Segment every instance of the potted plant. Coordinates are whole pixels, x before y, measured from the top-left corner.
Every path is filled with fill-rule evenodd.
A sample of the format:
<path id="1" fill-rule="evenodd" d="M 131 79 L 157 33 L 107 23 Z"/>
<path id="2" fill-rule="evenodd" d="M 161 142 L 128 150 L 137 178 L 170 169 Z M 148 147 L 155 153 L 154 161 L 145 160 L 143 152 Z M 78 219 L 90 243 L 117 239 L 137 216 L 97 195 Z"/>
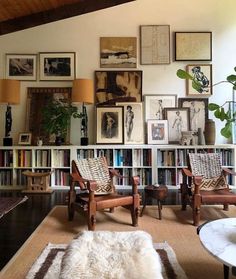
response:
<path id="1" fill-rule="evenodd" d="M 70 126 L 71 117 L 76 118 L 81 118 L 83 114 L 79 113 L 78 114 L 78 109 L 70 103 L 66 102 L 62 100 L 53 100 L 48 103 L 48 104 L 43 110 L 43 127 L 44 131 L 50 135 L 54 134 L 56 136 L 56 140 L 55 141 L 56 145 L 60 145 L 65 139 L 69 128 Z"/>
<path id="2" fill-rule="evenodd" d="M 214 116 L 218 119 L 220 119 L 223 123 L 225 120 L 225 125 L 221 130 L 221 134 L 226 138 L 230 138 L 232 135 L 232 124 L 234 124 L 236 119 L 236 111 L 233 110 L 233 106 L 236 102 L 231 100 L 229 101 L 225 101 L 223 104 L 209 103 L 208 108 L 210 111 L 214 111 Z M 192 80 L 192 86 L 196 91 L 200 92 L 201 90 L 202 85 L 200 81 L 198 80 L 193 76 L 187 72 L 181 69 L 178 69 L 176 74 L 179 78 L 188 80 Z M 232 84 L 233 91 L 234 90 L 236 90 L 236 76 L 235 74 L 231 74 L 226 77 L 226 80 L 221 81 L 213 85 L 212 87 L 226 82 Z M 236 72 L 236 67 L 234 67 L 234 71 Z"/>

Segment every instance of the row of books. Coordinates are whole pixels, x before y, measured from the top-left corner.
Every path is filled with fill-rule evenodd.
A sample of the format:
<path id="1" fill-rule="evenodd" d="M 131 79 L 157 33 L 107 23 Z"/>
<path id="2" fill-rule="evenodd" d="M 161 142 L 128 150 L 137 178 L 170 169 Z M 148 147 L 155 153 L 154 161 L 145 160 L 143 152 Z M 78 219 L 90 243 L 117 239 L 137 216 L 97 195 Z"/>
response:
<path id="1" fill-rule="evenodd" d="M 51 154 L 50 150 L 36 150 L 35 155 L 35 166 L 38 167 L 50 167 L 51 165 Z"/>
<path id="2" fill-rule="evenodd" d="M 69 171 L 57 170 L 56 169 L 53 175 L 54 179 L 54 184 L 57 186 L 68 186 L 69 184 Z"/>
<path id="3" fill-rule="evenodd" d="M 175 166 L 175 151 L 173 150 L 157 150 L 157 165 L 160 166 Z"/>
<path id="4" fill-rule="evenodd" d="M 159 169 L 158 172 L 158 184 L 163 185 L 176 185 L 176 174 L 175 169 Z"/>
<path id="5" fill-rule="evenodd" d="M 0 150 L 0 167 L 12 167 L 13 165 L 13 151 L 11 150 Z"/>
<path id="6" fill-rule="evenodd" d="M 10 170 L 6 170 L 4 171 L 0 171 L 0 184 L 1 186 L 8 185 L 12 185 L 12 171 Z"/>
<path id="7" fill-rule="evenodd" d="M 53 166 L 56 167 L 70 167 L 70 150 L 54 150 L 53 157 Z"/>
<path id="8" fill-rule="evenodd" d="M 32 154 L 31 150 L 17 150 L 16 161 L 16 166 L 19 167 L 31 167 L 32 165 Z"/>

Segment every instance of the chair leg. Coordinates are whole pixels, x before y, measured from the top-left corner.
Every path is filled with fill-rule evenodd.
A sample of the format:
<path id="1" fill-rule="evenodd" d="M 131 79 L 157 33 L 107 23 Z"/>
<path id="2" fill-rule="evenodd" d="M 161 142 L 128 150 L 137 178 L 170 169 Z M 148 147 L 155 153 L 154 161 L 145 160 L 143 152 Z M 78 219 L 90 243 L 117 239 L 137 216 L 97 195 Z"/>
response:
<path id="1" fill-rule="evenodd" d="M 140 207 L 140 199 L 139 194 L 134 194 L 133 197 L 133 204 L 131 208 L 131 215 L 132 221 L 132 225 L 136 227 L 137 225 L 138 227 L 138 219 Z"/>
<path id="2" fill-rule="evenodd" d="M 89 231 L 93 231 L 95 230 L 96 218 L 96 202 L 90 202 L 88 206 L 88 217 L 87 221 L 88 225 L 88 229 Z"/>
<path id="3" fill-rule="evenodd" d="M 228 211 L 229 209 L 229 204 L 227 203 L 223 205 L 223 210 Z"/>
<path id="4" fill-rule="evenodd" d="M 186 210 L 188 197 L 187 185 L 183 184 L 181 184 L 181 200 L 182 210 Z"/>
<path id="5" fill-rule="evenodd" d="M 193 224 L 194 226 L 198 226 L 200 221 L 200 216 L 201 200 L 201 196 L 197 194 L 195 194 L 193 198 L 193 206 L 192 210 L 193 216 Z"/>
<path id="6" fill-rule="evenodd" d="M 69 221 L 72 221 L 74 217 L 74 211 L 75 213 L 74 204 L 76 197 L 76 192 L 74 191 L 69 191 L 68 194 L 68 217 Z"/>
<path id="7" fill-rule="evenodd" d="M 114 213 L 114 207 L 113 207 L 109 209 L 110 214 L 111 213 Z"/>

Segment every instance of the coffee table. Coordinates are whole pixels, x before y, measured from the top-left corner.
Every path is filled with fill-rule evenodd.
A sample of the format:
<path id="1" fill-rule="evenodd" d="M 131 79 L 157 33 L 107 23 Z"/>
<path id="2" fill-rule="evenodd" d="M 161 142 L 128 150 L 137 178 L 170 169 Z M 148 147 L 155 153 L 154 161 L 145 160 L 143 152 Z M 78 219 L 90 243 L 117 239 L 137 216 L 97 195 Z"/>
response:
<path id="1" fill-rule="evenodd" d="M 233 269 L 231 274 L 236 275 L 236 218 L 223 218 L 215 221 L 207 222 L 201 226 L 199 233 L 200 240 L 204 248 L 212 255 L 218 260 L 223 263 L 224 271 L 224 278 L 227 279 L 229 275 L 229 268 Z"/>

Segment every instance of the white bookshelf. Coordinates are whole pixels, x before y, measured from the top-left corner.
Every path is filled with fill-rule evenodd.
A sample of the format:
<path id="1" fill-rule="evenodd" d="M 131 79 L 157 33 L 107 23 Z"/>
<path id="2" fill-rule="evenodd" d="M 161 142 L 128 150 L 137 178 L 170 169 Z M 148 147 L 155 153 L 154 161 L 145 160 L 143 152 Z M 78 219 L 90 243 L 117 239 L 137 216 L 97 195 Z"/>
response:
<path id="1" fill-rule="evenodd" d="M 146 185 L 153 184 L 164 184 L 173 189 L 178 189 L 182 179 L 181 169 L 187 166 L 186 158 L 189 152 L 220 152 L 223 166 L 235 170 L 235 145 L 184 146 L 178 145 L 145 145 L 100 145 L 78 146 L 71 145 L 67 146 L 20 146 L 0 147 L 0 189 L 24 189 L 26 186 L 26 178 L 21 172 L 28 170 L 36 172 L 52 171 L 51 180 L 51 187 L 54 189 L 68 189 L 69 183 L 69 174 L 71 170 L 71 160 L 92 157 L 97 157 L 102 155 L 106 157 L 109 167 L 117 169 L 125 178 L 114 181 L 118 189 L 130 189 L 130 182 L 128 178 L 133 175 L 140 175 L 140 181 L 139 189 L 143 189 Z M 231 176 L 230 185 L 235 188 L 235 180 Z"/>

